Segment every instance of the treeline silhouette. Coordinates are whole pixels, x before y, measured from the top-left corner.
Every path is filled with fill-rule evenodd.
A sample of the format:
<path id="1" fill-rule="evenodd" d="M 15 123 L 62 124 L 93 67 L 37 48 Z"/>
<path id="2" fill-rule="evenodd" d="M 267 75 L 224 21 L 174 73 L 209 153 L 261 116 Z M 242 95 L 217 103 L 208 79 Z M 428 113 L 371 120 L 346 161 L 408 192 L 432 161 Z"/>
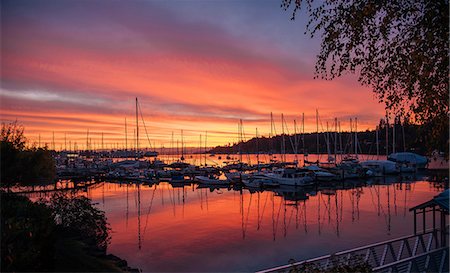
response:
<path id="1" fill-rule="evenodd" d="M 318 132 L 319 144 L 317 149 L 317 133 L 311 133 L 291 135 L 279 135 L 272 137 L 255 137 L 243 142 L 222 146 L 218 146 L 208 151 L 211 153 L 223 154 L 248 153 L 283 153 L 283 149 L 287 154 L 296 152 L 300 154 L 307 153 L 314 154 L 318 151 L 322 154 L 328 153 L 335 154 L 355 154 L 355 132 Z M 393 143 L 395 143 L 395 152 L 412 151 L 420 154 L 424 154 L 428 152 L 425 144 L 426 140 L 421 131 L 424 129 L 417 125 L 407 123 L 403 125 L 395 124 L 395 138 L 393 132 L 394 125 L 390 124 L 388 130 L 388 154 L 393 152 Z M 377 134 L 375 129 L 357 132 L 357 148 L 359 154 L 377 154 L 376 144 Z M 379 155 L 386 155 L 386 124 L 382 119 L 378 127 L 378 139 Z"/>

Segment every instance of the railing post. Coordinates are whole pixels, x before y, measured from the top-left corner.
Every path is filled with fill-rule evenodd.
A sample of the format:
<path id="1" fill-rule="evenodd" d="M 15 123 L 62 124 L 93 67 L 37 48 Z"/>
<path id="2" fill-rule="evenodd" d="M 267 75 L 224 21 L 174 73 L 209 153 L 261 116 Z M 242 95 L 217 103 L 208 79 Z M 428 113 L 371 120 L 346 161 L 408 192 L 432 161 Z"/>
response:
<path id="1" fill-rule="evenodd" d="M 417 227 L 416 224 L 417 224 L 416 221 L 417 223 L 416 216 L 416 209 L 414 209 L 414 235 L 416 235 L 417 228 L 415 227 Z"/>
<path id="2" fill-rule="evenodd" d="M 435 214 L 436 208 L 437 207 L 433 206 L 433 230 L 435 230 L 436 229 L 435 224 Z"/>
<path id="3" fill-rule="evenodd" d="M 425 233 L 426 229 L 426 218 L 425 220 L 426 216 L 425 214 L 426 212 L 426 208 L 423 208 L 422 211 L 423 215 L 422 219 L 423 217 L 423 233 Z"/>

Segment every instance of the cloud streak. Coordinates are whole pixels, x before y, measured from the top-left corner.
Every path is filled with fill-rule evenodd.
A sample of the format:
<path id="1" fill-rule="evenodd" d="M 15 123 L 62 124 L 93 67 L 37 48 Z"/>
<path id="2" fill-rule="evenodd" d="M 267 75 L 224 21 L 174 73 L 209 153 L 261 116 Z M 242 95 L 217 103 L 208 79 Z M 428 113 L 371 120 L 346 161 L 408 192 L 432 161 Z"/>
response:
<path id="1" fill-rule="evenodd" d="M 34 139 L 39 133 L 48 137 L 52 129 L 82 133 L 92 126 L 120 139 L 124 118 L 133 119 L 135 97 L 139 97 L 144 116 L 149 119 L 155 141 L 163 143 L 173 131 L 183 129 L 189 132 L 187 141 L 196 142 L 199 134 L 207 130 L 217 133 L 211 136 L 212 145 L 228 143 L 236 128 L 237 119 L 243 118 L 250 127 L 269 128 L 268 117 L 270 112 L 283 113 L 291 121 L 303 112 L 308 116 L 306 128 L 311 131 L 315 126 L 311 122 L 316 108 L 320 109 L 321 116 L 326 119 L 342 116 L 362 116 L 364 126 L 374 125 L 383 112 L 382 106 L 378 105 L 367 88 L 360 87 L 352 77 L 329 82 L 312 79 L 313 63 L 310 48 L 304 48 L 305 54 L 291 51 L 298 45 L 307 46 L 306 37 L 288 37 L 288 30 L 293 28 L 287 17 L 283 20 L 273 15 L 262 17 L 272 10 L 268 2 L 262 2 L 261 7 L 255 6 L 250 18 L 256 18 L 261 14 L 260 20 L 253 23 L 241 13 L 231 13 L 242 6 L 235 3 L 221 4 L 223 14 L 216 11 L 217 22 L 204 12 L 214 12 L 211 7 L 203 8 L 195 0 L 188 9 L 184 4 L 138 1 L 111 1 L 107 5 L 102 1 L 5 1 L 2 10 L 2 48 L 0 105 L 2 120 L 18 119 L 24 122 Z M 268 24 L 281 26 L 278 28 L 268 28 Z M 224 22 L 228 15 L 232 23 Z M 241 30 L 234 27 L 245 24 Z"/>

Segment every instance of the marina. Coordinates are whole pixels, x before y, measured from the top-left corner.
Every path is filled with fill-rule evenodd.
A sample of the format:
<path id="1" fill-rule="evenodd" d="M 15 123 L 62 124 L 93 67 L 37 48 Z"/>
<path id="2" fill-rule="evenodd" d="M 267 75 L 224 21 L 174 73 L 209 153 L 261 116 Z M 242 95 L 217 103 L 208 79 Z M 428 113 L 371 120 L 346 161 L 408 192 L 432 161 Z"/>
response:
<path id="1" fill-rule="evenodd" d="M 2 0 L 1 11 L 0 131 L 1 272 L 248 272 L 267 273 L 374 272 L 378 273 L 449 272 L 449 41 L 449 0 L 424 1 L 280 0 L 222 1 L 193 0 L 173 1 L 146 0 Z"/>
<path id="2" fill-rule="evenodd" d="M 445 184 L 425 181 L 426 176 L 394 177 L 386 181 L 347 181 L 325 186 L 296 188 L 284 187 L 261 190 L 240 187 L 220 186 L 205 186 L 196 183 L 182 184 L 163 182 L 151 185 L 126 182 L 102 182 L 91 188 L 73 193 L 88 196 L 105 212 L 112 229 L 112 240 L 108 252 L 126 259 L 130 265 L 146 271 L 213 271 L 217 268 L 227 271 L 256 271 L 289 263 L 291 259 L 302 260 L 402 236 L 413 233 L 413 216 L 409 208 L 427 200 L 440 192 Z M 46 195 L 33 194 L 35 198 Z"/>

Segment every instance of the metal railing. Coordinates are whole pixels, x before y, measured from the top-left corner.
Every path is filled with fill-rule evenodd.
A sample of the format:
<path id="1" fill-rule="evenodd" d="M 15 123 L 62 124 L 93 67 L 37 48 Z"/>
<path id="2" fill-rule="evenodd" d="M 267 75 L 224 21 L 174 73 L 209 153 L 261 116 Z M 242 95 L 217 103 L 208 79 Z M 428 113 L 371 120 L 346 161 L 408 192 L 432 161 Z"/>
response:
<path id="1" fill-rule="evenodd" d="M 445 241 L 441 241 L 440 230 L 437 229 L 418 234 L 406 236 L 386 241 L 368 245 L 315 258 L 260 271 L 258 273 L 275 272 L 288 272 L 296 268 L 301 268 L 302 265 L 312 265 L 324 271 L 338 264 L 350 264 L 356 260 L 366 263 L 375 271 L 384 272 L 391 272 L 404 271 L 399 269 L 406 264 L 407 270 L 404 272 L 419 271 L 430 271 L 428 270 L 414 270 L 418 268 L 427 268 L 431 266 L 434 268 L 442 268 L 448 271 L 448 246 Z M 443 270 L 435 270 L 440 272 Z"/>

